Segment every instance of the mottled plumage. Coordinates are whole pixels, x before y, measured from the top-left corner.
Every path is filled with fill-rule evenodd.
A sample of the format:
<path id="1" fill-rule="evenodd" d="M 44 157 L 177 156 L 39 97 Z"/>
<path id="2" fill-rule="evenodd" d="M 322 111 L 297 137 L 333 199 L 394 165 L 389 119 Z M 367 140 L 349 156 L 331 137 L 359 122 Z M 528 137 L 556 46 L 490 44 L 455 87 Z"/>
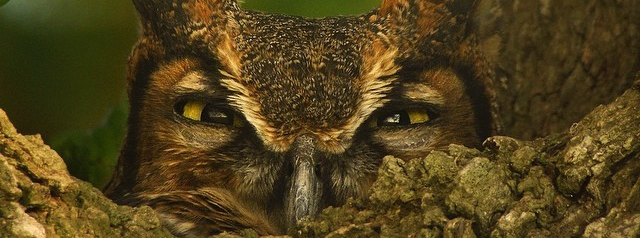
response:
<path id="1" fill-rule="evenodd" d="M 492 72 L 479 52 L 467 21 L 474 7 L 472 1 L 385 0 L 379 8 L 360 16 L 311 19 L 241 10 L 233 0 L 133 0 L 141 17 L 144 34 L 130 57 L 129 82 L 130 112 L 128 134 L 113 178 L 105 192 L 118 203 L 132 205 L 149 205 L 159 212 L 164 223 L 176 235 L 205 236 L 228 230 L 254 228 L 261 234 L 282 234 L 304 216 L 313 216 L 324 207 L 341 205 L 350 197 L 362 197 L 367 195 L 383 156 L 389 154 L 408 159 L 423 156 L 432 150 L 445 147 L 452 143 L 478 147 L 483 139 L 498 130 L 490 87 Z"/>

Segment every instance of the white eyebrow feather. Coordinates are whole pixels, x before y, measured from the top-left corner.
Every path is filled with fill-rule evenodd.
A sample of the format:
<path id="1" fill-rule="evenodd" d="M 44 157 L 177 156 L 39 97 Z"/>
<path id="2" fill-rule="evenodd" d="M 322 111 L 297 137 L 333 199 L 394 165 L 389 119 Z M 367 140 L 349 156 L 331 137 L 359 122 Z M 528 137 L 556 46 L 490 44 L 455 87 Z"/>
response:
<path id="1" fill-rule="evenodd" d="M 419 83 L 411 83 L 405 85 L 404 97 L 412 101 L 420 102 L 437 105 L 445 105 L 445 99 L 443 95 L 436 89 L 427 85 Z"/>
<path id="2" fill-rule="evenodd" d="M 180 90 L 187 91 L 204 91 L 208 90 L 210 85 L 208 84 L 207 83 L 207 77 L 202 74 L 202 72 L 197 71 L 193 71 L 188 73 L 177 82 L 175 86 L 176 87 Z"/>

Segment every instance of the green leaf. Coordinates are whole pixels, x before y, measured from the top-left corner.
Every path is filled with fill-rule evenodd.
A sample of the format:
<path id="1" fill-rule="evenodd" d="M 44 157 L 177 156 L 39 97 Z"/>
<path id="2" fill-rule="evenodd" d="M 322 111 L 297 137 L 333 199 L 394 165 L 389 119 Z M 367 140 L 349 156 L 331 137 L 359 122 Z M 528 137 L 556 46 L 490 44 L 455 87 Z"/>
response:
<path id="1" fill-rule="evenodd" d="M 8 2 L 10 0 L 0 0 L 0 6 L 2 6 Z"/>

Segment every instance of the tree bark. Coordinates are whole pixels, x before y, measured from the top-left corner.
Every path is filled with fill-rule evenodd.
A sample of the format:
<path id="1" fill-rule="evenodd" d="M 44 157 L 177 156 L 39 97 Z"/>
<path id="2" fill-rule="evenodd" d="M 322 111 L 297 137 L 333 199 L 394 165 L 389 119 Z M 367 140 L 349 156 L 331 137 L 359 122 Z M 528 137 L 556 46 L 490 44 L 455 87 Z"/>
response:
<path id="1" fill-rule="evenodd" d="M 70 176 L 63 161 L 56 152 L 44 144 L 40 136 L 24 136 L 18 133 L 8 119 L 4 111 L 0 110 L 0 237 L 34 237 L 38 238 L 53 237 L 171 237 L 170 233 L 161 226 L 160 221 L 150 207 L 134 208 L 116 205 L 90 184 Z"/>
<path id="2" fill-rule="evenodd" d="M 479 34 L 491 34 L 501 32 L 503 47 L 498 56 L 497 60 L 502 78 L 501 85 L 497 90 L 498 100 L 506 135 L 524 139 L 532 139 L 564 131 L 598 105 L 612 101 L 631 85 L 636 74 L 640 69 L 640 1 L 634 0 L 571 0 L 557 1 L 483 0 L 493 4 L 492 11 L 484 14 L 497 18 Z"/>

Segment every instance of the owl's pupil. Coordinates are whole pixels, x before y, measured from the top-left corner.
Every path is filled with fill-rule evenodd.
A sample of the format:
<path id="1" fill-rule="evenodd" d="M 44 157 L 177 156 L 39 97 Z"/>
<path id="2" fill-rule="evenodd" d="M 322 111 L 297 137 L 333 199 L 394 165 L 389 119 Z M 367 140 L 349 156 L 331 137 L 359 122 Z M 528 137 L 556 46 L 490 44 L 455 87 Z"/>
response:
<path id="1" fill-rule="evenodd" d="M 220 108 L 211 105 L 207 105 L 202 112 L 201 119 L 201 121 L 206 122 L 218 124 L 232 125 L 234 121 L 233 119 L 233 115 L 232 113 Z"/>
<path id="2" fill-rule="evenodd" d="M 410 117 L 406 111 L 398 111 L 400 112 L 395 112 L 383 117 L 379 118 L 378 125 L 381 126 L 405 125 L 410 125 L 411 123 Z"/>
<path id="3" fill-rule="evenodd" d="M 383 123 L 388 124 L 399 124 L 401 119 L 401 115 L 398 113 L 397 113 L 383 119 Z"/>

